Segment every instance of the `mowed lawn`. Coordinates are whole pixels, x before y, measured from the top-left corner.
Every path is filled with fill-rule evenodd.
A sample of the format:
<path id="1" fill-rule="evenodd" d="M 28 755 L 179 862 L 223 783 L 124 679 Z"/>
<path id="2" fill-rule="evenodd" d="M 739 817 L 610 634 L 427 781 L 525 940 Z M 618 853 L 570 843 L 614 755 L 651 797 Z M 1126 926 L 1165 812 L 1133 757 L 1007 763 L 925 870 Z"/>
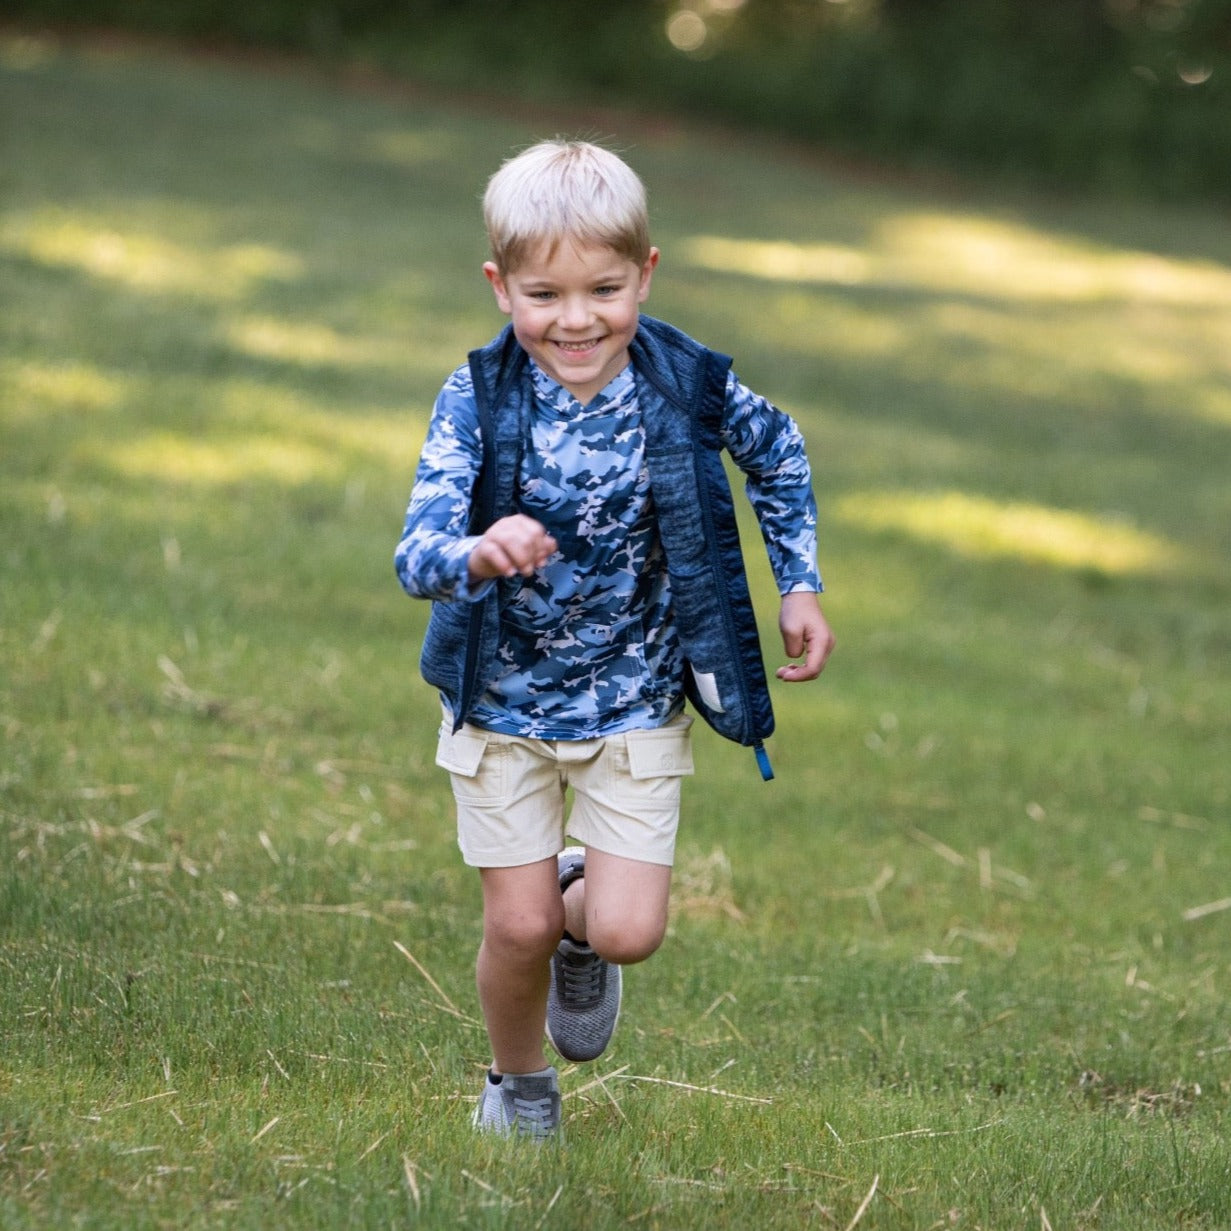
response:
<path id="1" fill-rule="evenodd" d="M 753 1227 L 1214 1229 L 1231 1225 L 1231 627 L 1231 237 L 1223 213 L 900 179 L 771 141 L 616 114 L 528 113 L 502 97 L 448 101 L 380 81 L 101 43 L 69 46 L 5 31 L 0 51 L 0 1227 L 27 1228 Z M 620 1033 L 596 1065 L 562 1067 L 567 1136 L 558 1149 L 475 1139 L 468 1121 L 487 1057 L 471 976 L 480 923 L 477 879 L 455 852 L 448 781 L 433 764 L 437 703 L 416 672 L 426 609 L 400 595 L 390 562 L 431 404 L 445 375 L 503 324 L 484 281 L 479 199 L 487 175 L 515 148 L 556 132 L 606 137 L 645 177 L 662 258 L 649 309 L 735 356 L 740 376 L 798 416 L 814 461 L 829 612 L 840 646 L 820 683 L 776 689 L 775 782 L 761 784 L 751 754 L 701 731 L 684 808 L 670 938 L 650 964 L 628 970 Z M 771 668 L 780 662 L 769 573 L 750 521 L 746 538 Z"/>

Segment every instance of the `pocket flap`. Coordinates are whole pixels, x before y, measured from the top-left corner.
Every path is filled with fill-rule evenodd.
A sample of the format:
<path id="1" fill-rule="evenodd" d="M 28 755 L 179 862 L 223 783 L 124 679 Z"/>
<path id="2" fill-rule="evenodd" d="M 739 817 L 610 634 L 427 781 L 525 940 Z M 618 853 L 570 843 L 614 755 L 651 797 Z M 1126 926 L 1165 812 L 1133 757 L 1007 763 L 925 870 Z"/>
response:
<path id="1" fill-rule="evenodd" d="M 691 718 L 681 723 L 674 723 L 663 728 L 628 731 L 625 736 L 631 776 L 635 779 L 691 775 L 694 771 L 692 748 L 689 730 Z"/>
<path id="2" fill-rule="evenodd" d="M 488 733 L 478 728 L 465 727 L 455 733 L 446 725 L 441 728 L 438 741 L 435 764 L 451 773 L 466 777 L 475 777 L 488 743 Z"/>

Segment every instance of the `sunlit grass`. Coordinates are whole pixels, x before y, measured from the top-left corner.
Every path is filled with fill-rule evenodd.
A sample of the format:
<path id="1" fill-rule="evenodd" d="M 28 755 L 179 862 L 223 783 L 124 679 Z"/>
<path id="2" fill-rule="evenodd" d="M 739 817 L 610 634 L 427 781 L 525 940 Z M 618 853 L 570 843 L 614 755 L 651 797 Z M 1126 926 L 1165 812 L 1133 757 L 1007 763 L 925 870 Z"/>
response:
<path id="1" fill-rule="evenodd" d="M 131 386 L 130 381 L 114 372 L 106 372 L 93 365 L 72 361 L 57 365 L 29 361 L 18 364 L 9 364 L 0 375 L 8 396 L 6 415 L 14 419 L 25 414 L 35 415 L 53 409 L 78 409 L 84 411 L 99 411 L 117 408 L 122 402 Z"/>
<path id="2" fill-rule="evenodd" d="M 780 240 L 745 240 L 716 236 L 694 236 L 682 244 L 682 256 L 687 262 L 702 268 L 776 281 L 847 285 L 865 284 L 871 278 L 873 263 L 862 249 L 828 244 L 798 244 Z"/>
<path id="3" fill-rule="evenodd" d="M 896 266 L 906 283 L 918 279 L 951 288 L 973 291 L 1009 301 L 1087 303 L 1110 299 L 1187 308 L 1198 306 L 1231 313 L 1231 273 L 1221 264 L 1129 251 L 1042 231 L 1035 227 L 973 216 L 907 213 L 884 228 L 874 247 L 882 253 L 881 273 Z"/>
<path id="4" fill-rule="evenodd" d="M 100 226 L 57 210 L 46 216 L 20 220 L 0 231 L 0 247 L 49 267 L 80 270 L 96 278 L 113 281 L 145 292 L 171 292 L 207 298 L 237 299 L 247 295 L 255 284 L 268 280 L 287 281 L 302 273 L 302 261 L 293 254 L 258 244 L 241 244 L 209 249 L 173 242 L 159 235 Z"/>
<path id="5" fill-rule="evenodd" d="M 1063 399 L 1080 380 L 1086 397 L 1092 381 L 1129 380 L 1165 399 L 1158 411 L 1226 424 L 1231 406 L 1231 272 L 1217 262 L 1176 259 L 1111 247 L 979 216 L 902 212 L 869 226 L 863 244 L 842 245 L 697 235 L 684 239 L 680 256 L 693 267 L 763 282 L 830 289 L 827 328 L 841 337 L 843 349 L 865 356 L 903 357 L 926 352 L 924 361 L 964 385 Z M 850 291 L 872 291 L 905 298 L 926 297 L 918 312 L 869 313 Z M 807 297 L 777 300 L 784 326 L 797 322 L 819 341 L 825 334 L 807 326 L 815 311 Z M 1173 396 L 1184 381 L 1184 397 Z"/>
<path id="6" fill-rule="evenodd" d="M 840 285 L 919 286 L 932 290 L 963 291 L 1005 301 L 1088 303 L 1111 298 L 1146 304 L 1208 308 L 1231 313 L 1231 272 L 1215 262 L 1182 260 L 1076 242 L 1023 225 L 958 214 L 918 214 L 907 211 L 871 228 L 865 244 L 797 243 L 780 239 L 760 240 L 701 235 L 690 237 L 683 246 L 683 258 L 698 267 L 776 281 Z"/>
<path id="7" fill-rule="evenodd" d="M 330 412 L 328 404 L 266 386 L 235 381 L 216 386 L 216 418 L 223 425 L 212 439 L 194 439 L 164 431 L 89 447 L 85 456 L 114 470 L 116 475 L 208 487 L 257 478 L 290 488 L 314 480 L 341 482 L 362 473 L 361 467 L 391 466 L 396 458 L 412 472 L 427 421 L 422 413 L 408 414 L 396 423 L 369 408 L 364 414 L 357 407 L 343 419 Z"/>
<path id="8" fill-rule="evenodd" d="M 1091 569 L 1118 576 L 1183 572 L 1193 565 L 1182 545 L 1124 524 L 1058 509 L 1016 502 L 1001 503 L 960 492 L 900 494 L 877 492 L 853 492 L 835 504 L 834 513 L 850 526 L 899 531 L 922 542 L 942 546 L 972 559 L 1009 558 L 1073 569 Z"/>
<path id="9" fill-rule="evenodd" d="M 399 371 L 405 360 L 405 339 L 389 337 L 382 339 L 369 336 L 346 336 L 326 324 L 261 317 L 244 317 L 231 322 L 228 336 L 233 345 L 242 352 L 256 357 L 285 360 L 310 366 L 323 363 L 343 367 L 378 367 Z"/>
<path id="10" fill-rule="evenodd" d="M 255 478 L 293 485 L 311 478 L 337 479 L 341 471 L 340 459 L 330 456 L 325 450 L 280 437 L 248 437 L 240 441 L 221 441 L 213 445 L 187 441 L 175 436 L 149 437 L 137 443 L 113 447 L 106 457 L 119 473 L 128 477 L 154 477 L 171 482 L 192 482 L 211 485 Z"/>

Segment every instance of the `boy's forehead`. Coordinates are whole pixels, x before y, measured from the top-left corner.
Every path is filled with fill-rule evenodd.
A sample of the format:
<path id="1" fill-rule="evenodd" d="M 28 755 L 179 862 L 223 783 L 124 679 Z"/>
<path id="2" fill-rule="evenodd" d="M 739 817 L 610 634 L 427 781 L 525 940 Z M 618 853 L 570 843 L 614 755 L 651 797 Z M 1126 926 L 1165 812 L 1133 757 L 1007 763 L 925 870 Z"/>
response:
<path id="1" fill-rule="evenodd" d="M 538 276 L 558 276 L 565 273 L 584 270 L 588 272 L 614 271 L 637 263 L 607 244 L 570 237 L 557 240 L 544 240 L 528 245 L 517 262 L 508 272 L 523 278 Z"/>

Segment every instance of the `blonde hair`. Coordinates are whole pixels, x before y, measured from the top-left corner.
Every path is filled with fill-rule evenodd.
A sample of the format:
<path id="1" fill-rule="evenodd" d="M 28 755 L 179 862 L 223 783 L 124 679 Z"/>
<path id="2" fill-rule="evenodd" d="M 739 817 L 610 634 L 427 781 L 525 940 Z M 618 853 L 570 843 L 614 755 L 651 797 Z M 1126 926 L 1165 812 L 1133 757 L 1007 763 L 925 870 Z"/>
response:
<path id="1" fill-rule="evenodd" d="M 650 256 L 648 213 L 644 185 L 632 169 L 614 153 L 587 141 L 557 140 L 540 142 L 505 162 L 490 179 L 482 202 L 493 262 L 503 275 L 514 271 L 543 244 L 551 253 L 565 240 L 606 246 L 641 266 Z"/>

